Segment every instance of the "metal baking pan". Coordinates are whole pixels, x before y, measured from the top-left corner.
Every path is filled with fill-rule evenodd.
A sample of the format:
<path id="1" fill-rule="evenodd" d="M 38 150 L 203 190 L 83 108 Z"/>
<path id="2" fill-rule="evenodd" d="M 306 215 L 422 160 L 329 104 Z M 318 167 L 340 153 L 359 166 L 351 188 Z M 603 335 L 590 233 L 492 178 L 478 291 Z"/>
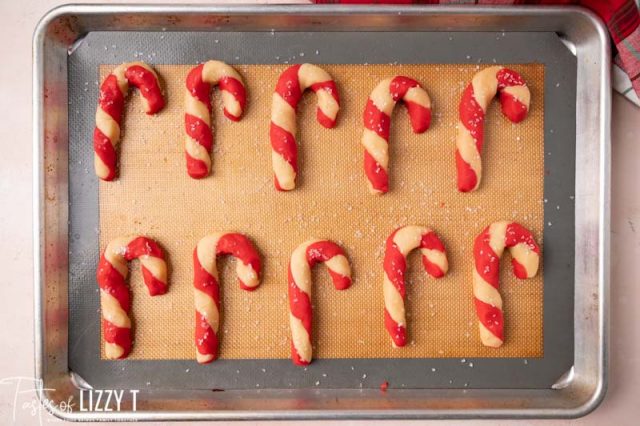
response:
<path id="1" fill-rule="evenodd" d="M 67 6 L 50 11 L 39 23 L 34 38 L 34 166 L 36 326 L 36 377 L 42 381 L 41 397 L 58 417 L 77 420 L 116 420 L 326 418 L 576 417 L 588 413 L 602 400 L 606 387 L 606 333 L 608 294 L 609 152 L 609 50 L 606 30 L 594 15 L 580 8 L 409 7 L 271 6 Z M 343 41 L 342 46 L 317 61 L 331 63 L 350 63 L 408 61 L 412 51 L 396 50 L 390 58 L 374 42 L 382 34 L 396 39 L 444 43 L 456 36 L 445 53 L 423 47 L 435 62 L 464 63 L 465 53 L 458 47 L 467 42 L 501 62 L 543 62 L 556 80 L 545 77 L 545 133 L 546 169 L 565 171 L 545 180 L 545 195 L 575 197 L 574 209 L 565 214 L 545 212 L 545 218 L 566 226 L 564 232 L 545 233 L 545 246 L 556 250 L 553 260 L 573 267 L 550 280 L 545 267 L 544 358 L 533 361 L 526 375 L 513 368 L 518 359 L 487 360 L 484 369 L 468 369 L 476 385 L 466 387 L 436 379 L 429 386 L 413 385 L 381 393 L 376 386 L 352 387 L 347 375 L 332 388 L 310 389 L 302 379 L 296 389 L 283 389 L 275 379 L 260 388 L 241 385 L 219 392 L 208 391 L 205 370 L 191 378 L 171 373 L 195 363 L 184 361 L 127 361 L 126 374 L 97 361 L 99 328 L 89 329 L 90 340 L 78 343 L 78 334 L 85 330 L 86 312 L 79 314 L 73 296 L 87 278 L 77 271 L 92 271 L 97 249 L 91 210 L 96 211 L 96 187 L 78 165 L 84 151 L 78 146 L 87 127 L 69 114 L 71 100 L 76 101 L 79 88 L 68 79 L 77 73 L 78 56 L 94 66 L 101 60 L 83 47 L 93 41 L 112 38 L 125 45 L 133 40 L 148 44 L 152 33 L 163 32 L 166 47 L 153 47 L 165 63 L 192 63 L 210 34 L 221 41 L 238 39 L 259 46 L 261 34 L 277 34 L 279 48 L 286 49 L 288 40 Z M 135 411 L 132 396 L 126 393 L 120 411 L 96 412 L 61 409 L 60 401 L 79 400 L 82 388 L 137 388 Z M 512 43 L 498 53 L 481 41 L 502 33 L 512 34 Z M 395 364 L 371 364 L 371 371 L 391 367 L 408 372 L 404 380 L 411 384 L 412 360 L 392 360 Z M 190 42 L 192 53 L 180 58 L 172 57 L 171 42 Z M 458 360 L 433 360 L 443 372 Z M 254 377 L 258 363 L 249 363 L 246 377 Z M 553 56 L 561 40 L 568 55 Z M 154 374 L 154 386 L 142 386 L 149 375 Z M 339 375 L 342 367 L 338 359 L 331 368 Z M 257 52 L 253 63 L 267 63 Z M 126 60 L 116 52 L 113 61 Z M 550 283 L 563 289 L 547 290 Z M 564 84 L 553 91 L 555 80 Z M 515 47 L 529 43 L 527 51 Z"/>

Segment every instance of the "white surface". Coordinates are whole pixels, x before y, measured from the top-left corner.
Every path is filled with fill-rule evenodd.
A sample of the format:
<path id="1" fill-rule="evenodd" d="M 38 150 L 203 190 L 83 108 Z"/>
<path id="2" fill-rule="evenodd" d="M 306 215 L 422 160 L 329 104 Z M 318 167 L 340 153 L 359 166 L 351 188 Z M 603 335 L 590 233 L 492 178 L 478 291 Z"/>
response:
<path id="1" fill-rule="evenodd" d="M 0 332 L 0 424 L 48 424 L 58 421 L 50 417 L 34 402 L 35 394 L 28 392 L 30 384 L 26 381 L 21 384 L 24 393 L 16 394 L 16 386 L 7 378 L 23 376 L 27 380 L 33 377 L 33 325 L 31 185 L 31 35 L 37 21 L 45 12 L 61 2 L 52 0 L 33 0 L 25 1 L 1 0 L 0 15 L 3 20 L 0 30 L 0 56 L 2 63 L 0 70 L 0 185 L 0 255 L 2 270 L 0 274 L 0 323 L 4 325 Z M 618 425 L 637 424 L 640 413 L 640 309 L 634 305 L 640 301 L 640 261 L 640 128 L 640 110 L 619 95 L 613 95 L 613 178 L 612 223 L 611 344 L 609 392 L 602 406 L 590 415 L 574 422 L 583 425 L 613 424 Z M 552 420 L 534 422 L 496 421 L 471 421 L 466 424 L 506 425 L 511 424 L 565 424 L 569 422 Z M 374 423 L 349 421 L 341 425 L 368 425 Z M 399 422 L 379 422 L 375 424 L 395 425 Z M 461 422 L 453 421 L 434 424 L 457 424 Z M 403 426 L 422 422 L 403 422 Z M 312 422 L 317 425 L 330 422 Z M 204 1 L 191 0 L 191 4 Z M 279 422 L 265 423 L 274 426 Z M 149 1 L 137 0 L 141 4 Z"/>

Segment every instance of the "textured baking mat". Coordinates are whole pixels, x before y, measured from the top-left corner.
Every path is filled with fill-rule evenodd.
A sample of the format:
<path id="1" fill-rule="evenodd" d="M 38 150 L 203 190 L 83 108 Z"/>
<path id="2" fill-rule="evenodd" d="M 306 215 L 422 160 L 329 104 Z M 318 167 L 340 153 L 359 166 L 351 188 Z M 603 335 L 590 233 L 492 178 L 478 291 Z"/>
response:
<path id="1" fill-rule="evenodd" d="M 231 123 L 223 116 L 221 104 L 215 107 L 216 146 L 212 176 L 195 181 L 186 174 L 183 140 L 184 81 L 192 66 L 160 65 L 155 68 L 163 78 L 168 105 L 162 113 L 150 118 L 143 114 L 140 96 L 130 100 L 125 116 L 119 181 L 99 183 L 101 249 L 113 238 L 131 233 L 146 233 L 159 241 L 170 255 L 170 291 L 165 297 L 149 298 L 140 273 L 132 274 L 133 311 L 135 344 L 130 359 L 190 359 L 194 358 L 193 249 L 200 238 L 213 231 L 234 230 L 248 234 L 263 254 L 264 274 L 260 290 L 248 294 L 237 286 L 233 268 L 224 268 L 222 305 L 224 315 L 220 356 L 225 359 L 286 358 L 290 356 L 287 293 L 287 263 L 296 245 L 314 236 L 336 240 L 346 249 L 354 270 L 353 286 L 346 292 L 333 291 L 328 274 L 318 271 L 314 288 L 315 358 L 534 357 L 542 356 L 542 275 L 520 283 L 506 266 L 501 274 L 505 304 L 506 342 L 500 350 L 484 347 L 479 340 L 470 289 L 474 238 L 489 223 L 503 219 L 520 221 L 543 240 L 543 65 L 514 65 L 527 81 L 533 98 L 529 118 L 516 127 L 501 116 L 499 104 L 492 106 L 487 117 L 487 148 L 483 163 L 486 172 L 480 191 L 463 195 L 455 189 L 456 172 L 453 155 L 458 103 L 462 91 L 479 67 L 475 65 L 333 65 L 324 67 L 338 83 L 343 105 L 336 129 L 325 130 L 315 122 L 315 97 L 309 93 L 299 111 L 301 156 L 298 189 L 283 194 L 274 190 L 268 134 L 273 86 L 286 66 L 254 65 L 236 67 L 246 82 L 250 99 L 246 114 L 239 123 Z M 371 91 L 380 80 L 398 74 L 411 76 L 424 84 L 432 98 L 435 117 L 428 133 L 413 135 L 406 111 L 394 113 L 391 137 L 391 192 L 381 197 L 369 194 L 363 170 L 362 112 Z M 417 224 L 433 227 L 445 241 L 451 266 L 450 274 L 438 281 L 429 280 L 420 266 L 419 253 L 412 257 L 408 286 L 409 344 L 403 349 L 393 349 L 383 323 L 382 265 L 385 239 L 398 225 Z M 102 80 L 114 66 L 102 66 Z"/>
<path id="2" fill-rule="evenodd" d="M 453 153 L 457 104 L 461 92 L 478 68 L 501 59 L 465 56 L 467 64 L 410 64 L 391 48 L 385 59 L 375 59 L 378 64 L 325 65 L 339 85 L 343 105 L 337 129 L 325 130 L 314 121 L 314 96 L 306 96 L 300 110 L 301 171 L 297 190 L 280 194 L 273 189 L 268 133 L 272 88 L 285 65 L 236 65 L 248 85 L 249 105 L 243 121 L 234 124 L 223 118 L 217 95 L 214 100 L 216 143 L 212 176 L 202 181 L 190 180 L 185 171 L 182 126 L 184 77 L 192 65 L 157 65 L 169 100 L 166 109 L 154 118 L 141 114 L 140 98 L 133 93 L 126 108 L 119 181 L 95 185 L 90 158 L 84 157 L 85 182 L 89 187 L 79 201 L 93 202 L 94 235 L 72 234 L 72 241 L 99 242 L 101 248 L 115 236 L 135 232 L 145 233 L 157 239 L 169 253 L 170 291 L 164 297 L 148 298 L 137 272 L 131 278 L 135 343 L 129 362 L 92 361 L 106 369 L 130 373 L 134 366 L 161 363 L 135 360 L 187 360 L 166 362 L 183 368 L 181 380 L 167 380 L 167 374 L 146 376 L 149 383 L 159 380 L 162 386 L 211 387 L 222 388 L 308 386 L 341 387 L 377 386 L 384 378 L 397 386 L 423 387 L 448 386 L 493 387 L 490 371 L 501 365 L 487 358 L 501 357 L 506 367 L 518 358 L 523 379 L 547 385 L 565 370 L 568 362 L 544 365 L 557 351 L 545 343 L 559 331 L 572 340 L 572 329 L 548 325 L 549 299 L 543 285 L 569 269 L 549 260 L 548 250 L 573 250 L 571 190 L 553 206 L 556 216 L 567 209 L 569 228 L 549 217 L 549 160 L 565 155 L 563 179 L 573 181 L 572 143 L 558 153 L 548 144 L 558 130 L 547 110 L 553 97 L 570 78 L 540 58 L 519 59 L 513 67 L 523 74 L 533 92 L 530 118 L 517 126 L 505 121 L 495 104 L 488 114 L 482 190 L 469 195 L 456 192 Z M 195 366 L 192 336 L 194 327 L 191 252 L 200 237 L 215 230 L 233 230 L 248 233 L 264 256 L 265 272 L 261 288 L 252 294 L 237 289 L 230 261 L 222 261 L 223 313 L 221 360 L 208 367 L 212 374 L 194 379 L 190 373 L 207 367 Z M 472 238 L 486 225 L 498 219 L 514 219 L 531 228 L 541 242 L 544 236 L 544 272 L 532 280 L 517 281 L 505 263 L 501 276 L 505 305 L 506 343 L 499 351 L 484 348 L 479 342 L 470 291 Z M 415 136 L 401 107 L 394 113 L 391 140 L 391 192 L 382 198 L 369 195 L 362 169 L 361 114 L 368 95 L 380 79 L 396 74 L 408 74 L 421 82 L 433 98 L 435 116 L 430 131 Z M 286 264 L 294 246 L 312 236 L 332 238 L 344 245 L 355 269 L 353 288 L 340 293 L 332 289 L 326 274 L 318 267 L 314 292 L 316 362 L 306 370 L 290 366 L 286 290 Z M 424 224 L 437 230 L 447 245 L 451 266 L 450 275 L 438 281 L 428 279 L 419 266 L 419 255 L 411 256 L 407 300 L 410 343 L 405 349 L 392 349 L 382 323 L 382 260 L 384 239 L 396 227 L 403 224 Z M 71 57 L 71 66 L 84 48 L 92 61 L 76 61 L 86 80 L 71 79 L 82 91 L 81 105 L 94 109 L 98 68 L 103 75 L 113 67 L 103 64 L 132 40 L 147 41 L 124 58 L 152 61 L 161 53 L 149 48 L 153 34 L 138 34 L 114 44 L 115 34 L 91 34 Z M 213 53 L 193 59 L 173 58 L 161 61 L 192 64 L 211 56 L 232 62 L 347 62 L 320 54 L 326 34 L 301 40 L 290 34 L 251 34 L 244 37 L 265 38 L 280 47 L 269 60 L 245 58 L 240 48 L 236 56 Z M 95 343 L 89 351 L 99 357 L 99 312 L 91 311 L 80 336 L 71 331 L 71 349 Z M 70 283 L 72 318 L 74 302 L 96 298 L 92 266 L 85 263 L 84 291 Z M 212 46 L 236 46 L 237 40 L 219 33 L 207 35 Z M 165 44 L 185 38 L 185 34 L 155 34 Z M 492 40 L 531 36 L 490 34 Z M 86 365 L 87 353 L 79 357 L 71 350 L 71 359 Z M 453 365 L 440 365 L 445 360 L 466 368 L 451 375 Z M 554 230 L 568 238 L 551 245 Z M 536 362 L 548 377 L 536 380 Z M 566 297 L 559 308 L 571 310 L 571 300 Z M 555 41 L 559 50 L 564 48 L 553 35 L 537 35 Z M 515 378 L 501 386 L 521 386 Z M 99 188 L 99 197 L 85 194 Z M 423 374 L 412 374 L 417 366 Z M 415 62 L 436 62 L 425 58 Z"/>

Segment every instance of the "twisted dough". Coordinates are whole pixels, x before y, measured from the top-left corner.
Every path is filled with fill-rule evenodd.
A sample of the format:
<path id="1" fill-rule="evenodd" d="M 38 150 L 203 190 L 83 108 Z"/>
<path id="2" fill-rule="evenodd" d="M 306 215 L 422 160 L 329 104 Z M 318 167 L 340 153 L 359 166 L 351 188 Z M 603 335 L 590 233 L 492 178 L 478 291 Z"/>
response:
<path id="1" fill-rule="evenodd" d="M 163 251 L 154 240 L 141 236 L 130 236 L 113 239 L 107 246 L 99 261 L 96 275 L 100 290 L 100 298 L 105 349 L 105 354 L 108 359 L 125 359 L 130 352 L 132 343 L 131 332 L 131 321 L 128 314 L 130 310 L 130 298 L 129 289 L 126 283 L 128 272 L 127 262 L 139 258 L 144 282 L 151 296 L 162 295 L 167 291 L 167 267 Z"/>
<path id="2" fill-rule="evenodd" d="M 513 274 L 517 277 L 523 279 L 530 278 L 536 275 L 539 266 L 540 256 L 540 249 L 531 232 L 516 222 L 500 221 L 490 225 L 476 238 L 474 246 L 474 255 L 475 267 L 473 271 L 473 290 L 475 307 L 479 321 L 479 328 L 481 340 L 485 346 L 494 347 L 500 347 L 504 340 L 503 330 L 504 324 L 502 305 L 502 299 L 499 292 L 499 272 L 500 258 L 507 247 L 512 255 Z"/>
<path id="3" fill-rule="evenodd" d="M 517 72 L 500 66 L 493 66 L 478 72 L 463 93 L 459 106 L 459 119 L 456 143 L 456 161 L 459 191 L 467 192 L 476 190 L 480 184 L 482 173 L 481 154 L 484 141 L 484 128 L 485 114 L 492 99 L 499 92 L 503 115 L 516 124 L 521 121 L 527 116 L 530 102 L 530 92 L 523 79 Z"/>
<path id="4" fill-rule="evenodd" d="M 351 268 L 342 248 L 331 241 L 312 239 L 298 246 L 292 254 L 289 266 L 288 277 L 289 285 L 288 289 L 290 309 L 290 324 L 292 335 L 291 347 L 292 361 L 298 365 L 308 365 L 312 359 L 312 319 L 311 288 L 312 282 L 311 269 L 316 263 L 321 262 L 325 263 L 336 289 L 343 290 L 351 286 Z"/>
<path id="5" fill-rule="evenodd" d="M 210 362 L 218 358 L 220 312 L 219 277 L 216 262 L 217 255 L 231 255 L 237 258 L 236 271 L 240 288 L 252 292 L 259 284 L 261 265 L 259 254 L 247 237 L 237 233 L 214 233 L 202 238 L 197 245 L 193 253 L 194 271 L 194 292 L 196 312 L 196 321 L 195 340 L 197 361 L 202 364 Z"/>
<path id="6" fill-rule="evenodd" d="M 328 129 L 335 126 L 340 101 L 336 84 L 328 73 L 322 69 L 312 64 L 303 64 L 301 65 L 293 65 L 282 73 L 278 81 L 273 98 L 270 131 L 270 138 L 272 150 L 272 161 L 275 177 L 274 183 L 277 190 L 286 191 L 295 189 L 295 179 L 298 171 L 297 160 L 296 125 L 296 109 L 304 91 L 309 88 L 315 92 L 318 98 L 317 119 L 320 124 Z"/>
<path id="7" fill-rule="evenodd" d="M 193 68 L 189 73 L 186 80 L 185 103 L 185 152 L 188 174 L 195 179 L 205 178 L 210 172 L 212 162 L 210 155 L 214 142 L 211 120 L 212 108 L 210 98 L 210 93 L 212 86 L 218 85 L 221 93 L 225 116 L 233 121 L 239 121 L 245 108 L 246 102 L 246 94 L 244 84 L 239 74 L 230 66 L 220 61 L 210 60 Z"/>
<path id="8" fill-rule="evenodd" d="M 398 101 L 403 101 L 407 108 L 414 133 L 423 133 L 429 128 L 431 119 L 431 104 L 430 97 L 417 81 L 405 76 L 398 76 L 381 81 L 373 90 L 367 102 L 363 118 L 365 127 L 361 142 L 365 149 L 364 156 L 364 169 L 369 182 L 370 191 L 374 194 L 384 194 L 389 190 L 388 176 L 389 161 L 388 146 L 392 111 Z"/>
<path id="9" fill-rule="evenodd" d="M 448 261 L 445 248 L 436 234 L 429 228 L 417 226 L 403 226 L 394 231 L 387 239 L 384 261 L 384 279 L 383 286 L 385 309 L 384 314 L 385 326 L 391 338 L 394 347 L 401 347 L 406 345 L 406 323 L 404 299 L 406 291 L 405 286 L 406 258 L 413 249 L 420 248 L 424 267 L 428 274 L 435 278 L 440 278 L 448 272 Z"/>
<path id="10" fill-rule="evenodd" d="M 158 112 L 164 107 L 165 103 L 159 84 L 158 77 L 153 69 L 143 62 L 133 62 L 122 64 L 114 69 L 105 79 L 100 88 L 100 95 L 96 115 L 96 124 L 93 137 L 94 145 L 94 165 L 96 174 L 101 180 L 110 181 L 118 177 L 116 168 L 117 158 L 116 148 L 120 139 L 120 130 L 125 98 L 130 84 L 140 89 L 145 112 L 150 115 Z"/>

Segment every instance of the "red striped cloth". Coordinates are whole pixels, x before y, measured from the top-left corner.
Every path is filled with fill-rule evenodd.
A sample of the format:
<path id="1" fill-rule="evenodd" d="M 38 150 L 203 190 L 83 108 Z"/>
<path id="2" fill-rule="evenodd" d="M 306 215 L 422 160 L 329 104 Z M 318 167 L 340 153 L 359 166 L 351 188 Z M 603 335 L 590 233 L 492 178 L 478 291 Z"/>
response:
<path id="1" fill-rule="evenodd" d="M 347 0 L 315 0 L 316 3 L 371 4 L 474 4 L 493 5 L 526 4 L 561 5 L 581 5 L 593 11 L 600 16 L 607 26 L 617 51 L 614 59 L 615 63 L 623 69 L 629 77 L 634 91 L 640 96 L 640 15 L 636 3 L 632 0 L 488 0 Z"/>

